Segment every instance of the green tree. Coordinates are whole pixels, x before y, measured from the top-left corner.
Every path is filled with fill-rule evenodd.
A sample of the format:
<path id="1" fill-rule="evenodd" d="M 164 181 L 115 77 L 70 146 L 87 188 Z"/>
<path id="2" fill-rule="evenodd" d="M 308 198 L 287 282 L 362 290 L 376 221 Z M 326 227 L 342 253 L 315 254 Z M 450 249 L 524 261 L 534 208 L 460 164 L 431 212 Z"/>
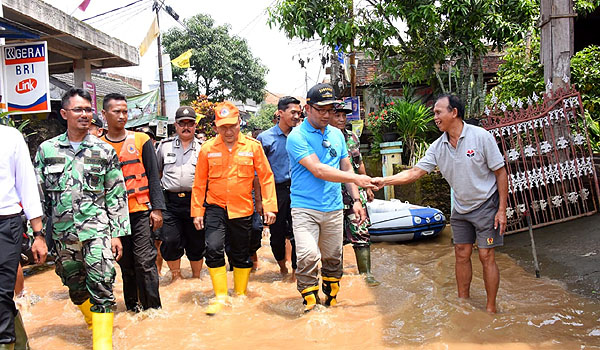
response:
<path id="1" fill-rule="evenodd" d="M 166 51 L 174 58 L 192 48 L 192 55 L 190 59 L 190 69 L 184 69 L 173 66 L 173 75 L 180 87 L 187 95 L 187 100 L 193 100 L 200 95 L 206 95 L 211 100 L 215 101 L 227 98 L 245 101 L 247 98 L 259 102 L 263 100 L 267 69 L 259 60 L 253 56 L 245 40 L 239 37 L 230 35 L 228 25 L 216 26 L 213 19 L 209 15 L 199 14 L 184 20 L 185 29 L 177 27 L 169 29 L 162 37 L 162 42 Z"/>
<path id="2" fill-rule="evenodd" d="M 522 40 L 508 48 L 503 58 L 504 62 L 500 65 L 497 73 L 498 85 L 492 89 L 495 95 L 502 101 L 509 101 L 511 97 L 516 100 L 518 98 L 525 98 L 532 96 L 533 92 L 539 93 L 545 90 L 543 66 L 540 61 L 540 39 L 539 35 L 533 35 L 530 39 Z"/>
<path id="3" fill-rule="evenodd" d="M 534 92 L 538 94 L 545 90 L 543 71 L 543 67 L 540 61 L 540 53 L 539 36 L 534 36 L 529 44 L 524 40 L 507 50 L 507 54 L 503 58 L 505 62 L 498 69 L 498 85 L 492 89 L 499 100 L 505 102 L 512 99 L 531 97 Z M 581 94 L 584 107 L 595 121 L 600 121 L 600 47 L 591 45 L 576 53 L 571 60 L 571 81 Z"/>
<path id="4" fill-rule="evenodd" d="M 571 70 L 572 80 L 578 90 L 581 94 L 584 107 L 592 116 L 596 121 L 600 121 L 600 46 L 590 45 L 574 55 L 571 60 Z"/>
<path id="5" fill-rule="evenodd" d="M 457 93 L 463 98 L 468 106 L 478 107 L 483 103 L 471 103 L 484 88 L 482 83 L 476 84 L 474 76 L 483 56 L 491 49 L 498 49 L 523 37 L 534 23 L 538 4 L 534 0 L 367 0 L 359 7 L 352 9 L 353 0 L 280 0 L 270 11 L 270 24 L 279 26 L 291 39 L 295 37 L 306 40 L 320 38 L 322 44 L 333 48 L 338 46 L 347 52 L 353 49 L 363 51 L 380 61 L 382 70 L 389 80 L 413 83 L 419 82 L 440 83 L 439 88 Z M 446 88 L 437 74 L 445 62 L 452 62 L 456 68 L 453 75 L 459 84 Z"/>
<path id="6" fill-rule="evenodd" d="M 248 121 L 247 127 L 251 130 L 259 129 L 262 130 L 266 130 L 270 128 L 274 125 L 273 122 L 273 115 L 277 110 L 277 106 L 272 104 L 268 104 L 262 103 L 257 113 L 251 117 Z"/>
<path id="7" fill-rule="evenodd" d="M 600 7 L 600 0 L 575 0 L 574 3 L 574 8 L 576 12 L 576 13 L 586 15 L 592 12 L 597 8 Z"/>

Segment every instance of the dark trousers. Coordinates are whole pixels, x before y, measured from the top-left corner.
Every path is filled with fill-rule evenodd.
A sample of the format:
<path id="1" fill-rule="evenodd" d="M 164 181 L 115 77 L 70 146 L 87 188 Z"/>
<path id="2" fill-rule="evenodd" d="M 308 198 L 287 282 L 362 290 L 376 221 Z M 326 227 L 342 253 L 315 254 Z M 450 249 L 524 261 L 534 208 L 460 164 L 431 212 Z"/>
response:
<path id="1" fill-rule="evenodd" d="M 123 246 L 123 254 L 121 258 L 118 262 L 122 270 L 123 288 L 124 297 L 127 310 L 138 310 L 138 301 L 144 310 L 150 308 L 161 308 L 161 303 L 159 293 L 159 281 L 157 268 L 155 264 L 157 253 L 151 233 L 149 222 L 150 211 L 144 211 L 140 212 L 130 213 L 131 236 L 125 236 L 120 238 Z"/>
<path id="2" fill-rule="evenodd" d="M 229 247 L 228 253 L 232 266 L 240 268 L 251 268 L 253 264 L 250 258 L 250 246 L 252 222 L 252 216 L 233 219 L 229 219 L 225 209 L 215 205 L 207 205 L 205 215 L 206 252 L 205 256 L 206 264 L 209 268 L 215 268 L 225 266 L 225 259 L 224 248 L 226 241 Z"/>
<path id="3" fill-rule="evenodd" d="M 257 253 L 257 252 L 261 247 L 261 243 L 263 227 L 262 219 L 260 215 L 255 211 L 252 216 L 252 225 L 250 243 L 250 254 L 251 256 Z"/>
<path id="4" fill-rule="evenodd" d="M 290 239 L 290 242 L 292 246 L 292 257 L 291 261 L 293 270 L 297 268 L 296 259 L 296 253 L 292 222 L 291 210 L 290 187 L 291 183 L 288 181 L 280 184 L 276 184 L 276 191 L 278 210 L 275 223 L 270 226 L 270 244 L 274 257 L 277 261 L 281 261 L 285 259 L 285 252 L 286 238 Z"/>
<path id="5" fill-rule="evenodd" d="M 22 218 L 18 215 L 15 217 L 0 219 L 0 344 L 10 344 L 16 341 L 15 335 L 14 320 L 17 310 L 13 300 L 18 266 L 20 259 L 21 247 L 23 236 Z"/>
<path id="6" fill-rule="evenodd" d="M 161 239 L 163 242 L 160 248 L 162 257 L 167 261 L 174 261 L 180 259 L 185 253 L 190 261 L 199 261 L 204 257 L 205 245 L 205 230 L 196 230 L 193 223 L 193 219 L 190 215 L 191 201 L 191 193 L 185 193 L 185 197 L 180 197 L 174 193 L 166 192 L 165 197 L 167 200 L 167 209 L 163 213 L 163 225 L 161 231 Z"/>

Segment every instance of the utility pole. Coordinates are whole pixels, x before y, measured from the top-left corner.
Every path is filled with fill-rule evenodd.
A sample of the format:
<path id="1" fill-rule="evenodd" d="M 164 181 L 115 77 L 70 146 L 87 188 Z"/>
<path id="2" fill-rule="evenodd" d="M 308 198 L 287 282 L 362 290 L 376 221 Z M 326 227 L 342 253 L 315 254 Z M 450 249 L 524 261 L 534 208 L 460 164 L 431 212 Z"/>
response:
<path id="1" fill-rule="evenodd" d="M 545 83 L 552 82 L 553 88 L 557 88 L 567 86 L 570 80 L 570 60 L 574 52 L 573 41 L 573 30 L 575 13 L 572 0 L 541 0 L 541 22 L 540 26 L 541 30 L 541 43 L 540 58 L 544 68 L 544 75 Z"/>
<path id="2" fill-rule="evenodd" d="M 350 75 L 351 93 L 351 97 L 355 97 L 356 95 L 356 64 L 354 46 L 354 38 L 352 38 L 351 50 L 350 55 Z M 351 1 L 350 13 L 352 22 L 353 24 L 354 18 L 353 1 Z"/>
<path id="3" fill-rule="evenodd" d="M 159 13 L 162 6 L 162 3 L 159 5 L 157 1 L 155 1 L 153 7 L 156 12 L 157 20 L 157 24 L 159 28 L 159 32 L 157 37 L 158 55 L 158 68 L 159 80 L 160 102 L 160 112 L 162 116 L 166 115 L 166 103 L 164 85 L 163 72 L 162 55 L 160 35 Z"/>
<path id="4" fill-rule="evenodd" d="M 307 70 L 305 66 L 305 88 L 306 92 L 305 90 L 305 96 L 308 92 L 308 79 Z"/>

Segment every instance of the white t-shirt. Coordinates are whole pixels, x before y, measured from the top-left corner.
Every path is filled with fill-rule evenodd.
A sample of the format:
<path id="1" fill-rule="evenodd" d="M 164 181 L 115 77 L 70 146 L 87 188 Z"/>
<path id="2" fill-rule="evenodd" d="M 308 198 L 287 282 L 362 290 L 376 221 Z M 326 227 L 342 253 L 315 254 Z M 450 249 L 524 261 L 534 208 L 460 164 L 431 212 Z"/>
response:
<path id="1" fill-rule="evenodd" d="M 437 166 L 454 191 L 455 209 L 460 214 L 468 213 L 478 208 L 493 195 L 497 188 L 496 180 L 494 172 L 504 166 L 505 159 L 500 152 L 494 137 L 483 128 L 464 123 L 462 132 L 455 148 L 450 144 L 447 133 L 443 134 L 430 146 L 425 155 L 415 166 L 429 173 Z"/>

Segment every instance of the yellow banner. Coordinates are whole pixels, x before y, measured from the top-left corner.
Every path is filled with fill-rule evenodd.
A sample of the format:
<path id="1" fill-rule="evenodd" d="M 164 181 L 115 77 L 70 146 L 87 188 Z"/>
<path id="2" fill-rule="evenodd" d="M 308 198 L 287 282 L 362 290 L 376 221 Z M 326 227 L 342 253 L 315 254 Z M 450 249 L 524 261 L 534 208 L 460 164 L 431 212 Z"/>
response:
<path id="1" fill-rule="evenodd" d="M 364 125 L 364 120 L 352 120 L 350 122 L 352 126 L 352 132 L 356 134 L 359 138 L 361 136 L 363 131 Z"/>
<path id="2" fill-rule="evenodd" d="M 192 49 L 189 49 L 176 58 L 172 60 L 171 61 L 172 64 L 177 67 L 182 68 L 189 68 L 190 66 L 190 59 L 192 55 Z"/>
<path id="3" fill-rule="evenodd" d="M 154 40 L 158 37 L 159 33 L 159 29 L 157 20 L 156 15 L 155 17 L 148 32 L 146 36 L 139 47 L 139 50 L 140 56 L 143 56 L 147 51 L 150 46 Z"/>

